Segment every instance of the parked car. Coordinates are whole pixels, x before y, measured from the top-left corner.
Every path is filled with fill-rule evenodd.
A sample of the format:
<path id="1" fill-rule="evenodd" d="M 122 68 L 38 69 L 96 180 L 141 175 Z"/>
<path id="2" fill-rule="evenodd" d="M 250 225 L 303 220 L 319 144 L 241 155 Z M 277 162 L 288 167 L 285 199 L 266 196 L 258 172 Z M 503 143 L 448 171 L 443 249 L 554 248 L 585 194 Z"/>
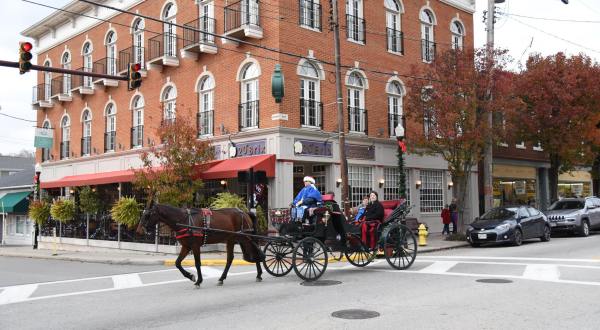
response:
<path id="1" fill-rule="evenodd" d="M 600 199 L 595 197 L 588 197 L 586 198 L 564 198 L 552 204 L 546 213 L 551 225 L 552 231 L 570 231 L 581 236 L 588 236 L 591 229 L 600 228 Z"/>
<path id="2" fill-rule="evenodd" d="M 518 246 L 526 239 L 538 238 L 545 242 L 551 240 L 551 228 L 546 216 L 541 212 L 533 207 L 525 206 L 507 206 L 494 208 L 484 214 L 468 226 L 466 232 L 467 240 L 473 247 L 477 247 L 485 243 L 504 243 L 508 242 Z"/>

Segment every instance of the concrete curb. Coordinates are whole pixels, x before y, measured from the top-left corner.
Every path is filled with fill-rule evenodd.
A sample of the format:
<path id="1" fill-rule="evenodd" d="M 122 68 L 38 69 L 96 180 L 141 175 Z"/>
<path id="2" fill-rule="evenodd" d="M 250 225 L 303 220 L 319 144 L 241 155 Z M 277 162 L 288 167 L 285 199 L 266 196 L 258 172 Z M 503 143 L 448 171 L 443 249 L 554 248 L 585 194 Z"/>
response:
<path id="1" fill-rule="evenodd" d="M 52 260 L 73 261 L 77 262 L 100 263 L 104 264 L 125 265 L 163 265 L 163 260 L 155 260 L 133 259 L 122 259 L 100 258 L 77 257 L 67 256 L 61 256 L 60 254 L 54 255 L 34 255 L 11 253 L 0 253 L 0 256 L 5 257 L 13 257 L 24 258 L 37 259 Z"/>

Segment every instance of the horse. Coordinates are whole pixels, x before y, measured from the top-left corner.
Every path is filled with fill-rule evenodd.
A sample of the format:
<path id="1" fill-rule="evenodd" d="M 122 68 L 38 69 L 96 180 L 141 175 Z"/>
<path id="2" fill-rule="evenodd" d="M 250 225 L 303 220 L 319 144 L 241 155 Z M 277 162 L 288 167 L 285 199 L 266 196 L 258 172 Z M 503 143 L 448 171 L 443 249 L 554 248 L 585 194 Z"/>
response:
<path id="1" fill-rule="evenodd" d="M 257 271 L 256 282 L 262 281 L 262 269 L 259 263 L 264 260 L 264 254 L 250 237 L 234 233 L 243 232 L 256 234 L 257 220 L 254 214 L 245 212 L 237 208 L 229 208 L 210 210 L 210 221 L 205 218 L 204 210 L 194 209 L 183 209 L 163 204 L 151 202 L 150 206 L 144 210 L 136 231 L 141 234 L 152 228 L 159 222 L 166 224 L 170 229 L 178 233 L 177 240 L 181 246 L 181 250 L 175 264 L 183 276 L 191 280 L 198 288 L 202 282 L 200 250 L 201 246 L 205 244 L 226 243 L 227 255 L 227 260 L 225 268 L 217 285 L 222 286 L 234 258 L 234 247 L 236 243 L 241 244 L 244 260 L 255 263 Z M 194 275 L 184 269 L 181 264 L 191 250 L 193 253 L 198 277 L 196 280 Z M 189 225 L 197 227 L 208 227 L 217 231 L 190 229 L 179 225 Z M 222 232 L 220 230 L 229 232 Z"/>

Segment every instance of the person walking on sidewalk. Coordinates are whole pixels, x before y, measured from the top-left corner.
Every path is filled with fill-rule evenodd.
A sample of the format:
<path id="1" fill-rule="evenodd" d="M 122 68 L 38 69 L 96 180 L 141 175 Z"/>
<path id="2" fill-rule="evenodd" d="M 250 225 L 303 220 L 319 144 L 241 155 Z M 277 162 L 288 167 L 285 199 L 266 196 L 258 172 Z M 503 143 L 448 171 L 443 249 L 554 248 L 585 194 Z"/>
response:
<path id="1" fill-rule="evenodd" d="M 446 234 L 448 235 L 450 234 L 449 225 L 451 222 L 451 216 L 449 208 L 450 207 L 446 204 L 443 209 L 441 213 L 442 222 L 444 226 L 443 227 L 442 235 Z"/>
<path id="2" fill-rule="evenodd" d="M 457 199 L 453 197 L 452 202 L 449 207 L 450 214 L 451 220 L 452 225 L 453 225 L 452 229 L 452 233 L 456 233 L 457 232 L 458 212 Z"/>

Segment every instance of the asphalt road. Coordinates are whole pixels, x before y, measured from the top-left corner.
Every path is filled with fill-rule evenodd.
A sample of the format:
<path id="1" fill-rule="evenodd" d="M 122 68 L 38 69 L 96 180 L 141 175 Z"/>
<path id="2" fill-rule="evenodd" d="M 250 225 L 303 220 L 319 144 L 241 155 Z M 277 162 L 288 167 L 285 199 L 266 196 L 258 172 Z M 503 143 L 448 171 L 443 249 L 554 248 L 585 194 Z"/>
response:
<path id="1" fill-rule="evenodd" d="M 255 283 L 255 268 L 248 266 L 233 266 L 224 287 L 215 286 L 221 271 L 220 267 L 203 267 L 205 280 L 200 290 L 170 267 L 118 266 L 25 259 L 0 258 L 0 329 L 179 329 L 186 327 L 197 329 L 364 329 L 368 327 L 375 329 L 557 329 L 561 328 L 600 329 L 600 233 L 587 238 L 567 237 L 554 238 L 548 243 L 533 241 L 518 247 L 463 248 L 420 256 L 408 271 L 393 271 L 383 259 L 360 270 L 345 263 L 331 263 L 322 279 L 340 281 L 339 285 L 310 287 L 300 285 L 300 280 L 292 273 L 282 278 L 274 278 L 265 273 L 263 282 Z M 367 319 L 342 319 L 333 317 L 331 313 L 347 309 L 359 309 L 377 312 L 379 316 Z M 481 283 L 482 279 L 500 280 L 506 283 Z"/>

